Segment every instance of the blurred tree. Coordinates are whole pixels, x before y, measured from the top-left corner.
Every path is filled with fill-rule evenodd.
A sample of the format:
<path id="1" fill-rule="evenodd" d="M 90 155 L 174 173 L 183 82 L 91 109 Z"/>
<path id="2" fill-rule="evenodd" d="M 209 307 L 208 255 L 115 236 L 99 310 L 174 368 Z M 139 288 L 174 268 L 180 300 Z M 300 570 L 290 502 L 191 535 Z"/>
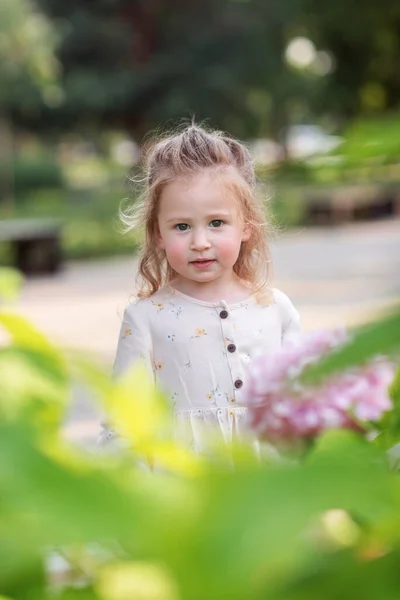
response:
<path id="1" fill-rule="evenodd" d="M 400 71 L 398 67 L 400 60 L 400 3 L 396 0 L 337 0 L 333 3 L 319 0 L 301 0 L 303 5 L 301 25 L 319 48 L 330 52 L 333 59 L 332 72 L 327 75 L 325 93 L 319 97 L 319 102 L 315 107 L 318 112 L 324 110 L 344 120 L 360 114 L 379 113 L 389 109 L 399 108 L 400 100 Z"/>
<path id="2" fill-rule="evenodd" d="M 304 88 L 304 78 L 289 70 L 283 60 L 287 24 L 298 11 L 298 2 L 290 0 L 284 5 L 275 0 L 266 4 L 260 0 L 237 2 L 230 0 L 195 0 L 189 3 L 179 0 L 166 3 L 159 0 L 97 0 L 75 0 L 67 4 L 51 0 L 40 0 L 40 6 L 51 16 L 64 37 L 58 54 L 64 70 L 65 104 L 49 116 L 49 122 L 67 125 L 99 122 L 106 126 L 123 124 L 137 139 L 158 123 L 194 115 L 198 119 L 207 119 L 213 124 L 243 136 L 274 134 L 287 122 L 289 109 L 284 101 Z"/>
<path id="3" fill-rule="evenodd" d="M 50 21 L 37 11 L 28 0 L 2 0 L 0 7 L 0 165 L 0 200 L 11 200 L 13 195 L 12 167 L 13 145 L 12 125 L 10 115 L 16 113 L 21 117 L 37 118 L 44 103 L 53 104 L 60 99 L 62 92 L 57 84 L 58 64 L 54 56 L 56 37 L 55 32 Z"/>
<path id="4" fill-rule="evenodd" d="M 21 115 L 33 116 L 38 114 L 43 103 L 54 105 L 61 97 L 62 91 L 57 85 L 57 77 L 59 70 L 59 65 L 54 54 L 56 42 L 56 34 L 51 22 L 43 14 L 39 13 L 29 0 L 2 0 L 0 11 L 0 107 L 5 112 L 16 111 Z"/>
<path id="5" fill-rule="evenodd" d="M 181 0 L 72 0 L 66 4 L 54 0 L 35 0 L 53 21 L 62 39 L 58 52 L 58 58 L 63 68 L 64 101 L 57 107 L 43 106 L 40 115 L 26 115 L 16 102 L 13 109 L 13 117 L 31 126 L 59 128 L 124 126 L 137 139 L 161 122 L 194 115 L 241 137 L 269 135 L 277 138 L 284 127 L 292 122 L 309 121 L 332 115 L 337 123 L 362 111 L 380 111 L 397 104 L 400 92 L 400 78 L 397 68 L 399 57 L 400 8 L 397 0 L 362 0 L 329 2 L 321 0 L 196 0 L 189 2 Z M 311 39 L 319 56 L 326 50 L 325 59 L 331 60 L 331 68 L 294 68 L 285 58 L 285 52 L 290 41 L 298 35 Z"/>

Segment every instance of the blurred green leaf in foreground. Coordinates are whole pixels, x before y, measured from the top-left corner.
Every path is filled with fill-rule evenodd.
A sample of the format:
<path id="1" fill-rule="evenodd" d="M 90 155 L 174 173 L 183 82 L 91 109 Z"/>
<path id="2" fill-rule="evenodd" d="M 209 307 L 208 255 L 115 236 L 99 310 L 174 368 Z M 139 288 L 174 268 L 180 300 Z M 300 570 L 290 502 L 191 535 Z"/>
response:
<path id="1" fill-rule="evenodd" d="M 364 600 L 397 600 L 400 581 L 398 565 L 400 554 L 400 480 L 388 467 L 385 452 L 354 432 L 332 431 L 322 437 L 304 462 L 267 464 L 253 460 L 245 446 L 231 449 L 236 468 L 232 470 L 226 449 L 211 459 L 192 456 L 166 436 L 172 419 L 164 400 L 152 389 L 139 369 L 117 384 L 85 358 L 57 348 L 27 322 L 5 311 L 0 313 L 0 321 L 9 336 L 0 353 L 1 420 L 0 425 L 0 594 L 13 599 L 70 600 L 172 600 L 237 599 L 316 600 L 360 597 Z M 66 444 L 61 431 L 62 419 L 75 379 L 82 380 L 94 390 L 103 408 L 109 410 L 129 444 L 125 451 L 95 456 Z M 392 328 L 383 323 L 368 348 L 392 348 Z M 144 459 L 159 465 L 151 472 L 140 467 Z"/>

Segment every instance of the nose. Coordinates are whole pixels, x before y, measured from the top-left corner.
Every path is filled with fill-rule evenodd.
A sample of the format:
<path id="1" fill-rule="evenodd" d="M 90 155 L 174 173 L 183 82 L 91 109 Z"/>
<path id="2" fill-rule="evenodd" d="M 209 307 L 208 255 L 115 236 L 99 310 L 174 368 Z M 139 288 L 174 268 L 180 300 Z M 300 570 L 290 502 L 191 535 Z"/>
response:
<path id="1" fill-rule="evenodd" d="M 211 247 L 210 242 L 208 238 L 207 231 L 202 228 L 194 229 L 193 230 L 191 241 L 191 249 L 195 251 L 203 251 Z"/>

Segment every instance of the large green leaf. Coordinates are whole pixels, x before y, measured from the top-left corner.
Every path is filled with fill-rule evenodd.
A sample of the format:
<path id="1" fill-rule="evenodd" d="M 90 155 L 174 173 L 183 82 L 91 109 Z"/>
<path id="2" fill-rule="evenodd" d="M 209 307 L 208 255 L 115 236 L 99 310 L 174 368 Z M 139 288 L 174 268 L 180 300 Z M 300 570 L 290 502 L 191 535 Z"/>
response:
<path id="1" fill-rule="evenodd" d="M 399 596 L 400 576 L 398 565 L 400 555 L 398 550 L 373 560 L 373 556 L 364 559 L 349 552 L 338 553 L 325 556 L 325 560 L 318 559 L 307 569 L 288 579 L 282 590 L 270 597 L 267 588 L 264 597 L 273 600 L 315 600 L 319 599 L 330 600 L 352 600 L 359 598 L 366 600 L 397 600 Z"/>
<path id="2" fill-rule="evenodd" d="M 60 369 L 59 361 L 51 353 L 42 352 L 38 349 L 22 348 L 11 346 L 0 349 L 0 417 L 8 419 L 16 419 L 29 412 L 36 423 L 44 429 L 48 427 L 52 428 L 59 427 L 69 399 L 69 382 L 64 370 Z"/>
<path id="3" fill-rule="evenodd" d="M 21 273 L 15 269 L 4 267 L 0 267 L 0 298 L 8 301 L 15 300 L 18 296 L 24 279 Z"/>
<path id="4" fill-rule="evenodd" d="M 389 389 L 389 394 L 393 403 L 393 409 L 384 415 L 379 424 L 379 428 L 381 432 L 374 441 L 374 444 L 383 449 L 388 450 L 400 442 L 400 365 L 396 371 L 394 379 Z M 394 448 L 391 453 L 391 460 L 393 468 L 398 468 L 400 459 L 400 448 L 397 452 Z"/>

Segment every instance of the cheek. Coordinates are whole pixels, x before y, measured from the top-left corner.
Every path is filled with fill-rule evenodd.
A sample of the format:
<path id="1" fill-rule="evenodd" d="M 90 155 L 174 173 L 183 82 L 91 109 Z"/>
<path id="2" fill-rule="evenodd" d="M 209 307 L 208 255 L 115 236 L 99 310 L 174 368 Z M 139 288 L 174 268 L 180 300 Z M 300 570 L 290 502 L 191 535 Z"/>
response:
<path id="1" fill-rule="evenodd" d="M 236 261 L 240 251 L 241 243 L 240 236 L 232 235 L 220 241 L 218 252 L 219 256 L 222 261 L 226 260 L 230 262 L 232 260 Z"/>
<path id="2" fill-rule="evenodd" d="M 175 262 L 180 262 L 186 255 L 186 247 L 185 243 L 183 239 L 167 239 L 165 245 L 165 250 L 167 258 L 170 263 Z"/>

